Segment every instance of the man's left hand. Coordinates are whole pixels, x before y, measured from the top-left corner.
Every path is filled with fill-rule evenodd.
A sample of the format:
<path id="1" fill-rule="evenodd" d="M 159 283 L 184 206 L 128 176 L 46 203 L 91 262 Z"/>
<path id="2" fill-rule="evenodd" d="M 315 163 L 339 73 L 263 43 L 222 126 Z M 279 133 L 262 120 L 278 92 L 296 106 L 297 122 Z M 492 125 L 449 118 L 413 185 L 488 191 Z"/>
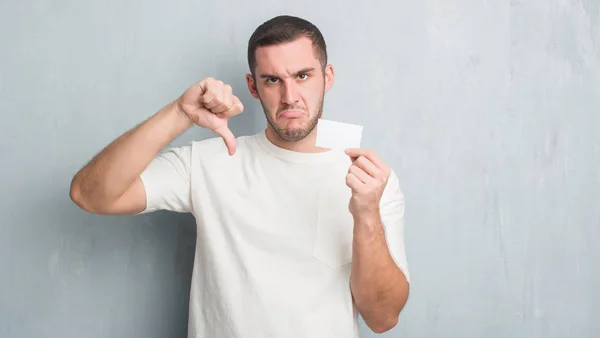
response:
<path id="1" fill-rule="evenodd" d="M 353 163 L 350 167 L 346 179 L 346 185 L 352 189 L 352 196 L 349 203 L 349 208 L 355 219 L 366 219 L 379 216 L 379 204 L 384 190 L 391 172 L 389 168 L 374 151 L 366 149 L 356 148 L 346 149 L 346 154 L 351 157 Z"/>

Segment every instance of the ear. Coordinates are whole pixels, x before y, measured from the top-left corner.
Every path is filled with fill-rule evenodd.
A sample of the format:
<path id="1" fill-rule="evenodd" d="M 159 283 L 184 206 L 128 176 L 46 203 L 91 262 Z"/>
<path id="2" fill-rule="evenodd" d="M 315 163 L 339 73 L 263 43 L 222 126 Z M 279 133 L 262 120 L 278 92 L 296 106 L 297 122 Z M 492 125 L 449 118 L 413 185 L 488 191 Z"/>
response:
<path id="1" fill-rule="evenodd" d="M 324 72 L 325 82 L 325 90 L 326 92 L 330 90 L 330 89 L 333 85 L 334 81 L 334 70 L 332 65 L 328 64 L 325 68 L 325 74 Z"/>
<path id="2" fill-rule="evenodd" d="M 259 99 L 258 91 L 257 88 L 256 83 L 252 75 L 250 74 L 246 74 L 246 79 L 247 85 L 251 95 L 256 99 Z"/>

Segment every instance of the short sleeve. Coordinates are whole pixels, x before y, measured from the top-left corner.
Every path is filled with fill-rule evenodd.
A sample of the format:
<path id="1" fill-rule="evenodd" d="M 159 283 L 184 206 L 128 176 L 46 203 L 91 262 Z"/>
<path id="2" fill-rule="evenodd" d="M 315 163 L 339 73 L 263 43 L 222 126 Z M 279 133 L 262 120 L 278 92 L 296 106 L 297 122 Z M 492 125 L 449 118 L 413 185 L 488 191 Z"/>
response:
<path id="1" fill-rule="evenodd" d="M 405 201 L 403 192 L 402 192 L 398 177 L 394 171 L 392 171 L 382 197 L 380 205 L 380 212 L 385 231 L 386 239 L 391 256 L 395 262 L 405 275 L 407 279 L 410 283 L 404 238 L 404 227 Z"/>
<path id="2" fill-rule="evenodd" d="M 146 169 L 140 175 L 146 194 L 146 209 L 140 213 L 147 213 L 160 210 L 165 210 L 183 213 L 192 211 L 190 175 L 191 155 L 191 145 L 181 147 L 170 148 L 160 153 L 154 158 Z"/>

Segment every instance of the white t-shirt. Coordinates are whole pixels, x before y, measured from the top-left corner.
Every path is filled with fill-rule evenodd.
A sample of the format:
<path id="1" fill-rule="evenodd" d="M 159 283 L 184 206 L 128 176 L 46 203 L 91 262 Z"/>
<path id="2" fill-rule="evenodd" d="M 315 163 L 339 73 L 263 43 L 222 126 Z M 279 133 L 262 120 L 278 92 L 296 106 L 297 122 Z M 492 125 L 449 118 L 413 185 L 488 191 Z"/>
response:
<path id="1" fill-rule="evenodd" d="M 159 210 L 193 213 L 197 223 L 197 237 L 189 306 L 189 338 L 307 338 L 358 338 L 357 311 L 353 304 L 349 281 L 352 257 L 353 220 L 348 208 L 351 192 L 344 179 L 352 162 L 344 152 L 304 153 L 293 152 L 275 146 L 262 133 L 237 138 L 237 149 L 234 156 L 229 156 L 222 138 L 216 138 L 195 142 L 186 146 L 167 149 L 155 158 L 141 176 L 147 195 L 147 207 L 143 213 Z M 408 277 L 404 243 L 404 199 L 396 174 L 392 173 L 381 202 L 381 212 L 389 249 L 395 261 Z"/>

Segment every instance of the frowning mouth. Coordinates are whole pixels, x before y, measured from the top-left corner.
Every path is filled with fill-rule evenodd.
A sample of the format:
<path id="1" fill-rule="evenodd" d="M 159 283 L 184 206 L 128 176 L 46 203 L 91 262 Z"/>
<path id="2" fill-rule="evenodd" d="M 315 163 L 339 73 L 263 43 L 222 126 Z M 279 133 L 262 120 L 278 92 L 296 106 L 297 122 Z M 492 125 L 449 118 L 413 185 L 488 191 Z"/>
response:
<path id="1" fill-rule="evenodd" d="M 305 116 L 305 112 L 301 110 L 298 110 L 294 109 L 292 110 L 286 110 L 280 113 L 279 116 L 279 117 L 284 118 L 299 118 Z"/>

